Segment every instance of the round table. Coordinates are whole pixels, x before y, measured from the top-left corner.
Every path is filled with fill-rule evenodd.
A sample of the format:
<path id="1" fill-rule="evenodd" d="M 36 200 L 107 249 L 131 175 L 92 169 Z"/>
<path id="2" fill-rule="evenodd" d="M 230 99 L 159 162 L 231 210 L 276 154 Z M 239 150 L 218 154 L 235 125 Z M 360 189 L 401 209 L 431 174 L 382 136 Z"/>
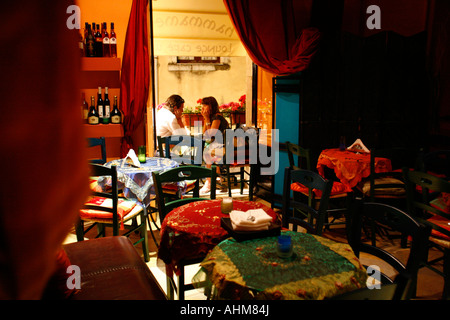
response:
<path id="1" fill-rule="evenodd" d="M 109 167 L 113 165 L 117 166 L 117 172 L 119 184 L 119 188 L 123 188 L 124 195 L 126 198 L 136 200 L 148 206 L 154 195 L 152 172 L 157 171 L 164 171 L 179 166 L 178 162 L 167 158 L 153 157 L 147 157 L 145 163 L 140 163 L 140 167 L 135 167 L 124 162 L 124 159 L 112 160 L 104 165 Z M 99 185 L 106 182 L 99 179 Z"/>
<path id="2" fill-rule="evenodd" d="M 204 281 L 206 277 L 214 287 L 215 298 L 224 299 L 244 299 L 287 300 L 307 299 L 318 300 L 327 298 L 364 287 L 367 280 L 367 273 L 348 244 L 336 242 L 326 238 L 310 234 L 290 231 L 285 231 L 281 234 L 290 236 L 293 244 L 293 256 L 289 258 L 280 258 L 277 254 L 277 237 L 269 237 L 239 242 L 232 238 L 227 239 L 216 246 L 206 257 L 201 264 L 202 270 L 193 278 L 194 283 Z"/>
<path id="3" fill-rule="evenodd" d="M 158 256 L 171 270 L 178 271 L 177 266 L 179 261 L 200 258 L 204 256 L 219 243 L 223 240 L 229 237 L 227 231 L 221 227 L 221 218 L 230 216 L 221 212 L 221 199 L 207 200 L 194 202 L 186 204 L 175 209 L 168 213 L 161 225 L 161 239 L 160 246 L 158 250 Z M 246 211 L 253 209 L 262 209 L 276 221 L 278 218 L 276 213 L 270 208 L 259 202 L 235 200 L 233 202 L 233 210 Z"/>
<path id="4" fill-rule="evenodd" d="M 347 150 L 341 150 L 337 148 L 323 150 L 319 156 L 317 166 L 318 173 L 322 176 L 324 176 L 324 166 L 334 170 L 336 176 L 346 188 L 345 192 L 351 192 L 354 187 L 364 178 L 368 177 L 370 174 L 370 153 L 358 153 Z M 385 158 L 375 158 L 375 172 L 387 172 L 392 170 L 391 161 Z"/>

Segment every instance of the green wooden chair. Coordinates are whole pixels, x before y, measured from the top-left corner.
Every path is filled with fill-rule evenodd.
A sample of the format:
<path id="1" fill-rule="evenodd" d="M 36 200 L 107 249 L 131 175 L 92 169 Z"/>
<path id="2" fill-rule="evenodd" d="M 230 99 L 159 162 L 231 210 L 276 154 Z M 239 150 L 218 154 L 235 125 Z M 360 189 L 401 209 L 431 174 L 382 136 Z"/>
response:
<path id="1" fill-rule="evenodd" d="M 282 223 L 284 228 L 288 228 L 291 223 L 293 226 L 293 230 L 297 232 L 297 226 L 303 227 L 309 233 L 321 235 L 323 230 L 327 215 L 328 203 L 333 181 L 326 180 L 317 173 L 307 170 L 297 169 L 299 170 L 291 170 L 288 166 L 285 170 L 283 190 Z M 320 190 L 322 194 L 319 202 L 317 208 L 310 206 L 306 203 L 297 201 L 291 197 L 291 183 L 299 183 L 306 187 L 312 193 L 313 189 Z"/>
<path id="2" fill-rule="evenodd" d="M 405 177 L 407 195 L 408 213 L 424 224 L 432 228 L 431 234 L 427 241 L 428 247 L 433 247 L 441 251 L 443 255 L 435 260 L 428 260 L 428 256 L 424 257 L 423 265 L 440 275 L 444 277 L 444 286 L 442 299 L 450 299 L 450 208 L 445 199 L 450 193 L 450 182 L 430 174 L 418 171 L 414 171 L 404 168 L 403 173 Z M 436 262 L 443 260 L 443 272 L 436 267 Z"/>
<path id="3" fill-rule="evenodd" d="M 388 284 L 397 283 L 397 287 L 393 299 L 410 299 L 415 296 L 417 280 L 417 275 L 423 258 L 426 253 L 426 240 L 430 233 L 430 227 L 420 223 L 403 211 L 399 209 L 383 203 L 378 203 L 364 202 L 361 199 L 354 202 L 352 207 L 348 233 L 348 241 L 357 257 L 363 252 L 380 259 L 385 263 L 391 266 L 397 273 L 397 277 L 390 276 L 383 272 L 383 267 L 380 265 L 380 278 L 381 284 Z M 376 246 L 366 242 L 362 232 L 364 224 L 372 220 L 386 226 L 393 230 L 412 237 L 409 256 L 406 264 L 403 264 L 395 255 Z M 401 276 L 397 279 L 399 273 Z"/>
<path id="4" fill-rule="evenodd" d="M 208 198 L 199 198 L 199 179 L 211 178 L 211 184 L 210 199 L 216 199 L 216 167 L 214 164 L 210 169 L 193 165 L 187 165 L 174 168 L 161 172 L 152 172 L 156 196 L 156 200 L 161 222 L 162 222 L 168 213 L 173 209 L 188 203 L 199 201 L 208 200 Z M 167 276 L 167 287 L 169 300 L 174 298 L 174 291 L 177 291 L 179 300 L 184 300 L 184 295 L 185 291 L 193 288 L 192 284 L 185 284 L 184 267 L 188 265 L 199 263 L 205 258 L 203 257 L 196 258 L 198 259 L 180 261 L 179 270 L 180 268 L 180 274 L 178 277 L 178 281 L 177 285 L 172 277 Z M 163 183 L 184 181 L 186 180 L 196 180 L 192 198 L 185 198 L 173 200 L 168 200 L 163 187 Z"/>
<path id="5" fill-rule="evenodd" d="M 329 204 L 330 206 L 327 210 L 327 216 L 324 225 L 327 230 L 332 225 L 341 225 L 346 223 L 344 222 L 335 222 L 337 218 L 343 214 L 346 214 L 351 202 L 353 199 L 353 193 L 343 191 L 345 188 L 340 181 L 333 181 L 332 188 L 330 192 L 330 199 Z M 286 145 L 290 167 L 292 170 L 300 169 L 304 169 L 312 171 L 311 162 L 310 150 L 288 141 L 287 140 Z M 297 183 L 292 183 L 291 188 L 294 192 L 294 198 L 298 201 L 307 201 L 309 206 L 314 207 L 321 197 L 320 193 L 316 192 L 309 192 L 310 190 L 304 186 Z M 332 220 L 330 221 L 330 216 L 332 216 Z"/>
<path id="6" fill-rule="evenodd" d="M 120 235 L 129 237 L 132 233 L 141 235 L 138 240 L 134 242 L 134 246 L 142 242 L 142 248 L 145 262 L 150 261 L 149 254 L 147 229 L 146 224 L 146 208 L 133 200 L 122 198 L 118 196 L 117 170 L 115 166 L 107 167 L 97 164 L 90 164 L 90 175 L 93 177 L 111 177 L 111 187 L 106 191 L 93 191 L 89 200 L 85 203 L 80 211 L 80 215 L 75 227 L 78 241 L 83 241 L 86 234 L 95 226 L 97 226 L 97 233 L 96 238 L 106 236 L 106 227 L 112 228 L 112 235 L 116 236 Z"/>

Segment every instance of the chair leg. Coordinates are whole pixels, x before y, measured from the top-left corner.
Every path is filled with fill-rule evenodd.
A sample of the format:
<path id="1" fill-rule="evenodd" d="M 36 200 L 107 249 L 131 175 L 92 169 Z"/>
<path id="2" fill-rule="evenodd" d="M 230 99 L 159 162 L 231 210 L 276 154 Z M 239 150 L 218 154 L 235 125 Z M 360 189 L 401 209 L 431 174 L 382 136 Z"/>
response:
<path id="1" fill-rule="evenodd" d="M 184 283 L 185 279 L 184 274 L 184 266 L 182 266 L 181 269 L 180 273 L 178 277 L 178 300 L 183 301 L 181 300 L 185 300 L 185 296 Z"/>
<path id="2" fill-rule="evenodd" d="M 145 262 L 149 262 L 150 260 L 149 250 L 148 241 L 148 237 L 146 225 L 146 220 L 144 216 L 140 219 L 142 219 L 141 223 L 142 225 L 140 229 L 140 235 L 143 239 L 142 246 L 143 254 Z"/>
<path id="3" fill-rule="evenodd" d="M 245 181 L 245 172 L 244 167 L 241 167 L 240 170 L 240 193 L 242 196 L 244 187 Z"/>
<path id="4" fill-rule="evenodd" d="M 229 197 L 232 197 L 231 188 L 230 170 L 230 166 L 228 165 L 226 165 L 227 180 L 228 192 Z"/>
<path id="5" fill-rule="evenodd" d="M 84 239 L 84 224 L 82 220 L 81 219 L 77 219 L 79 220 L 77 221 L 75 227 L 77 239 L 77 241 L 83 241 Z"/>
<path id="6" fill-rule="evenodd" d="M 442 298 L 444 300 L 450 300 L 450 249 L 445 249 L 444 252 L 443 270 L 444 276 L 444 286 Z"/>

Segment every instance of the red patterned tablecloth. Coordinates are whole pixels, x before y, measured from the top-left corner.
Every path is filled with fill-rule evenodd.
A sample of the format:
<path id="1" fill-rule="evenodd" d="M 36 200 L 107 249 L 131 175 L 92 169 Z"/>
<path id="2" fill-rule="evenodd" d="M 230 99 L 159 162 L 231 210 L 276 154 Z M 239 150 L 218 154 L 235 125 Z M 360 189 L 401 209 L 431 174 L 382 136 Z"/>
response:
<path id="1" fill-rule="evenodd" d="M 182 260 L 200 258 L 204 256 L 219 243 L 229 237 L 227 231 L 221 227 L 221 218 L 230 216 L 221 212 L 221 199 L 216 200 L 207 200 L 189 203 L 173 210 L 167 215 L 162 223 L 161 230 L 161 242 L 158 251 L 158 256 L 166 265 L 170 267 L 176 272 L 178 263 Z M 233 210 L 246 211 L 252 209 L 262 209 L 276 221 L 277 215 L 272 209 L 259 202 L 235 200 L 233 202 Z"/>
<path id="2" fill-rule="evenodd" d="M 320 154 L 317 165 L 317 169 L 320 175 L 324 176 L 324 166 L 333 169 L 337 177 L 347 188 L 346 192 L 350 192 L 363 178 L 370 176 L 370 153 L 358 153 L 346 150 L 342 151 L 338 149 L 325 149 Z M 386 158 L 375 158 L 375 172 L 387 172 L 392 170 L 391 161 Z"/>

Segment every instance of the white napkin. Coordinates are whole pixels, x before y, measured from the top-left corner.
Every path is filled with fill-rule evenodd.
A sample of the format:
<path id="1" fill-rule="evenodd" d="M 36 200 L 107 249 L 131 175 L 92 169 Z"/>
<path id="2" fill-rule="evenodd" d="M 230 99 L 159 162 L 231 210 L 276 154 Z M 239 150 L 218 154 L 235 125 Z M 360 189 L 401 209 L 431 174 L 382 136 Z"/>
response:
<path id="1" fill-rule="evenodd" d="M 347 148 L 348 150 L 358 152 L 365 152 L 370 153 L 370 150 L 364 145 L 360 139 L 357 139 L 352 145 Z"/>
<path id="2" fill-rule="evenodd" d="M 132 149 L 130 149 L 127 155 L 124 159 L 122 163 L 122 166 L 125 162 L 126 164 L 127 159 L 130 158 L 134 166 L 139 167 L 140 167 L 140 163 L 136 154 L 134 150 Z"/>
<path id="3" fill-rule="evenodd" d="M 241 211 L 234 210 L 230 212 L 230 219 L 232 223 L 233 230 L 246 231 L 251 231 L 268 230 L 272 219 L 263 209 L 253 209 L 245 212 Z"/>

